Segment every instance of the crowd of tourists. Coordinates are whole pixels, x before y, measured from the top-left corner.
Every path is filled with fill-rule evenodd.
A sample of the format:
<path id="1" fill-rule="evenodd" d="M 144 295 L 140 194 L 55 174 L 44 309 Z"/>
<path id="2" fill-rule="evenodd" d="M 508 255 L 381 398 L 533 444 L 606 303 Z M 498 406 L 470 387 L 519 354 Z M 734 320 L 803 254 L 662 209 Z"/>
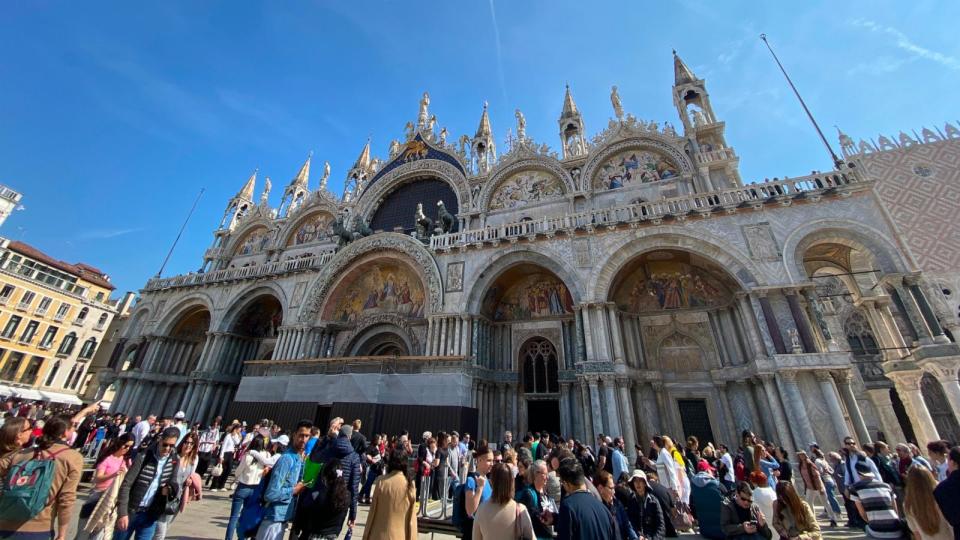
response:
<path id="1" fill-rule="evenodd" d="M 504 434 L 500 441 L 473 440 L 469 433 L 364 434 L 362 422 L 335 418 L 322 427 L 305 420 L 288 427 L 270 421 L 191 424 L 181 411 L 172 417 L 130 417 L 102 412 L 96 403 L 78 411 L 6 400 L 0 429 L 0 538 L 73 540 L 72 523 L 76 520 L 75 537 L 85 540 L 163 540 L 171 523 L 206 491 L 231 493 L 226 539 L 280 540 L 287 534 L 294 540 L 327 540 L 353 536 L 359 505 L 369 505 L 363 539 L 409 539 L 448 517 L 427 518 L 429 508 L 450 509 L 449 523 L 463 539 L 522 539 L 656 540 L 694 531 L 709 539 L 817 540 L 822 537 L 820 521 L 864 530 L 868 538 L 934 540 L 960 539 L 960 448 L 945 441 L 931 441 L 923 449 L 908 443 L 860 442 L 848 436 L 838 450 L 825 450 L 815 443 L 793 453 L 746 430 L 736 447 L 657 435 L 629 452 L 623 438 L 600 435 L 596 441 L 580 441 L 550 433 Z M 78 486 L 86 473 L 90 487 L 78 501 Z"/>

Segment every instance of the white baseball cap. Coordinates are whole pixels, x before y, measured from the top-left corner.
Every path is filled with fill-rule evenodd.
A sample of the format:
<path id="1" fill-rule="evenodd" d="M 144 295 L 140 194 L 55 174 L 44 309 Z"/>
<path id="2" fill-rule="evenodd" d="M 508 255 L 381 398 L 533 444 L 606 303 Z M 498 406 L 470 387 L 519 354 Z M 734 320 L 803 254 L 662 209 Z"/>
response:
<path id="1" fill-rule="evenodd" d="M 186 416 L 184 411 L 179 411 L 175 414 L 174 418 L 178 420 L 182 420 L 185 419 L 185 415 Z"/>

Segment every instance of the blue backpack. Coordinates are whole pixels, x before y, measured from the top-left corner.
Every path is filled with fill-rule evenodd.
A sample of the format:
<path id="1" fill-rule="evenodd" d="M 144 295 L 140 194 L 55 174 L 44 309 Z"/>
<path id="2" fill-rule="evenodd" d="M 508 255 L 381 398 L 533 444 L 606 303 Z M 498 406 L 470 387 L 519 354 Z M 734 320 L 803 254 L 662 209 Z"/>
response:
<path id="1" fill-rule="evenodd" d="M 472 524 L 472 517 L 467 515 L 465 504 L 466 481 L 465 483 L 458 484 L 454 491 L 454 501 L 451 519 L 452 524 L 463 531 L 465 525 Z M 468 478 L 476 478 L 476 473 L 468 473 Z"/>
<path id="2" fill-rule="evenodd" d="M 56 455 L 70 448 L 64 448 L 53 453 L 40 450 L 35 451 L 33 458 L 16 464 L 11 467 L 4 481 L 3 492 L 0 498 L 0 514 L 5 520 L 15 522 L 25 522 L 37 515 L 45 508 L 47 501 L 50 496 L 52 481 L 56 471 Z M 43 457 L 44 452 L 48 454 L 47 458 Z"/>

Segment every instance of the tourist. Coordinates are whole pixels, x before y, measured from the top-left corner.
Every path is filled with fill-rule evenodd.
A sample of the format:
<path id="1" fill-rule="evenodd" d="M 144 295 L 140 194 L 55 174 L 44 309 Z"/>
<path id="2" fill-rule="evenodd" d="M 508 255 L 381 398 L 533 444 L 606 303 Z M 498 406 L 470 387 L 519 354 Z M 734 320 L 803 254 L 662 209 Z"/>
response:
<path id="1" fill-rule="evenodd" d="M 450 479 L 449 493 L 453 493 L 461 482 L 462 474 L 465 474 L 464 457 L 460 452 L 459 439 L 457 432 L 453 431 L 449 439 L 447 465 L 447 473 Z"/>
<path id="2" fill-rule="evenodd" d="M 534 450 L 533 455 L 533 460 L 541 460 L 546 458 L 552 448 L 552 444 L 549 433 L 546 431 L 540 432 L 540 439 L 539 443 Z M 608 440 L 608 445 L 609 443 L 609 437 Z"/>
<path id="3" fill-rule="evenodd" d="M 294 529 L 297 531 L 296 539 L 301 540 L 335 540 L 339 537 L 351 505 L 351 494 L 344 479 L 340 461 L 335 459 L 325 465 L 315 485 L 300 496 Z"/>
<path id="4" fill-rule="evenodd" d="M 179 465 L 176 472 L 175 482 L 180 495 L 178 508 L 175 513 L 165 512 L 158 520 L 154 540 L 164 540 L 169 525 L 176 517 L 180 513 L 184 511 L 185 505 L 189 498 L 189 493 L 192 481 L 191 479 L 198 465 L 198 449 L 199 435 L 189 430 L 181 440 L 177 448 L 177 455 L 179 459 Z"/>
<path id="5" fill-rule="evenodd" d="M 525 507 L 530 515 L 532 523 L 534 535 L 538 540 L 549 539 L 553 538 L 552 526 L 557 509 L 555 501 L 546 494 L 546 487 L 548 475 L 548 467 L 546 462 L 542 460 L 536 460 L 526 470 L 526 480 L 522 489 L 517 491 L 515 496 L 517 501 Z"/>
<path id="6" fill-rule="evenodd" d="M 922 454 L 918 446 L 912 443 L 908 443 L 911 453 L 915 459 L 921 463 L 927 468 L 933 472 L 933 467 Z"/>
<path id="7" fill-rule="evenodd" d="M 616 437 L 614 441 L 611 451 L 612 473 L 615 483 L 625 480 L 625 477 L 630 474 L 629 463 L 624 452 L 624 440 L 620 437 Z"/>
<path id="8" fill-rule="evenodd" d="M 235 477 L 237 486 L 231 498 L 231 509 L 226 532 L 225 540 L 242 540 L 241 536 L 237 534 L 237 525 L 245 507 L 257 504 L 255 498 L 257 489 L 265 472 L 275 461 L 265 449 L 265 439 L 261 436 L 256 436 L 251 440 L 247 449 L 235 470 Z"/>
<path id="9" fill-rule="evenodd" d="M 561 502 L 555 522 L 558 540 L 615 540 L 615 523 L 605 505 L 588 491 L 582 468 L 577 460 L 564 459 L 557 470 L 566 496 Z"/>
<path id="10" fill-rule="evenodd" d="M 663 435 L 663 441 L 673 461 L 676 472 L 676 476 L 678 483 L 678 497 L 685 505 L 689 505 L 690 491 L 690 485 L 689 478 L 686 471 L 686 464 L 682 455 L 671 438 L 669 436 Z"/>
<path id="11" fill-rule="evenodd" d="M 131 464 L 129 457 L 134 447 L 134 437 L 130 434 L 126 434 L 116 438 L 109 443 L 101 454 L 100 460 L 95 467 L 93 485 L 88 496 L 80 510 L 77 530 L 79 531 L 78 538 L 99 537 L 99 535 L 90 535 L 83 533 L 86 527 L 87 522 L 102 497 L 107 493 L 118 478 L 122 478 Z"/>
<path id="12" fill-rule="evenodd" d="M 42 538 L 64 540 L 70 529 L 77 490 L 83 466 L 83 456 L 64 443 L 73 433 L 72 420 L 67 414 L 49 417 L 42 432 L 35 442 L 36 447 L 8 453 L 0 459 L 0 477 L 5 485 L 8 481 L 15 485 L 30 484 L 28 475 L 11 478 L 11 469 L 38 458 L 53 460 L 54 469 L 45 504 L 39 512 L 33 515 L 26 513 L 18 515 L 9 510 L 0 513 L 0 538 L 20 538 L 29 540 Z M 30 474 L 27 470 L 20 468 L 24 474 Z M 54 516 L 58 525 L 54 530 Z"/>
<path id="13" fill-rule="evenodd" d="M 750 474 L 749 479 L 750 483 L 754 486 L 752 493 L 752 498 L 753 502 L 761 511 L 766 518 L 770 519 L 773 515 L 773 504 L 777 497 L 774 489 L 770 487 L 769 480 L 762 471 L 755 471 Z"/>
<path id="14" fill-rule="evenodd" d="M 402 450 L 395 450 L 386 455 L 386 473 L 375 482 L 372 502 L 364 531 L 363 540 L 417 540 L 416 489 L 407 472 L 407 454 Z"/>
<path id="15" fill-rule="evenodd" d="M 895 496 L 891 488 L 880 480 L 871 461 L 866 459 L 861 459 L 855 465 L 856 471 L 859 477 L 858 481 L 848 487 L 850 499 L 853 503 L 860 517 L 866 524 L 865 529 L 868 537 L 882 539 L 893 539 L 902 538 L 904 534 L 896 507 Z"/>
<path id="16" fill-rule="evenodd" d="M 726 445 L 721 443 L 718 447 L 719 460 L 720 464 L 717 468 L 718 470 L 718 479 L 727 491 L 733 490 L 735 486 L 735 468 L 733 460 Z"/>
<path id="17" fill-rule="evenodd" d="M 594 475 L 598 465 L 597 460 L 588 445 L 581 444 L 577 441 L 576 446 L 575 454 L 582 469 L 587 477 L 591 477 Z"/>
<path id="18" fill-rule="evenodd" d="M 461 522 L 460 529 L 464 540 L 471 540 L 473 529 L 473 519 L 481 504 L 489 500 L 492 495 L 492 487 L 489 483 L 487 477 L 494 463 L 493 450 L 488 446 L 481 445 L 475 449 L 475 475 L 469 475 L 464 485 L 465 517 Z"/>
<path id="19" fill-rule="evenodd" d="M 562 489 L 559 477 L 557 471 L 561 462 L 566 459 L 574 457 L 573 453 L 566 448 L 558 447 L 551 451 L 549 458 L 546 462 L 549 469 L 545 490 L 547 495 L 554 503 L 558 503 L 562 497 Z"/>
<path id="20" fill-rule="evenodd" d="M 848 520 L 848 527 L 855 527 L 862 528 L 865 524 L 850 494 L 850 488 L 860 480 L 857 464 L 864 463 L 871 472 L 871 477 L 879 480 L 880 476 L 873 461 L 867 458 L 866 454 L 858 450 L 854 439 L 848 436 L 844 440 L 844 447 L 840 450 L 843 457 L 843 483 L 846 488 L 844 494 Z"/>
<path id="21" fill-rule="evenodd" d="M 949 476 L 935 488 L 934 495 L 941 512 L 953 528 L 955 539 L 960 540 L 960 446 L 955 446 L 949 450 L 947 461 Z"/>
<path id="22" fill-rule="evenodd" d="M 118 494 L 118 517 L 113 540 L 127 540 L 133 536 L 140 538 L 152 538 L 156 529 L 156 523 L 165 504 L 154 504 L 156 497 L 168 498 L 178 495 L 175 477 L 179 462 L 175 449 L 180 430 L 169 426 L 160 435 L 155 444 L 138 454 L 125 477 Z"/>
<path id="23" fill-rule="evenodd" d="M 947 455 L 949 451 L 949 443 L 942 441 L 934 441 L 927 444 L 928 455 L 930 464 L 933 468 L 933 470 L 937 477 L 937 481 L 941 482 L 946 479 L 948 475 L 947 464 Z"/>
<path id="24" fill-rule="evenodd" d="M 226 483 L 232 471 L 234 464 L 234 455 L 239 450 L 242 439 L 240 432 L 241 426 L 238 424 L 232 424 L 227 430 L 221 442 L 218 463 L 222 469 L 221 474 L 216 478 L 212 480 L 211 491 L 215 492 L 224 491 Z"/>
<path id="25" fill-rule="evenodd" d="M 673 511 L 675 507 L 675 498 L 667 488 L 659 482 L 658 472 L 654 471 L 646 472 L 647 482 L 647 489 L 657 500 L 660 506 L 662 514 L 664 518 L 665 537 L 670 538 L 678 537 L 678 534 L 673 524 L 672 519 Z"/>
<path id="26" fill-rule="evenodd" d="M 698 523 L 701 536 L 715 540 L 722 540 L 725 536 L 720 524 L 721 520 L 720 510 L 726 491 L 714 476 L 715 470 L 704 460 L 700 460 L 698 464 L 698 471 L 691 480 L 691 510 Z"/>
<path id="27" fill-rule="evenodd" d="M 785 481 L 779 481 L 776 490 L 777 499 L 774 503 L 772 521 L 773 527 L 779 534 L 781 538 L 811 540 L 821 540 L 820 528 L 811 506 L 806 502 L 800 499 L 792 483 Z"/>
<path id="28" fill-rule="evenodd" d="M 798 462 L 798 472 L 803 482 L 805 499 L 811 508 L 814 508 L 817 501 L 824 505 L 826 513 L 830 521 L 830 527 L 837 527 L 835 512 L 833 508 L 827 501 L 826 488 L 818 467 L 809 457 L 805 451 L 800 451 L 796 454 Z"/>
<path id="29" fill-rule="evenodd" d="M 657 475 L 659 480 L 665 488 L 667 488 L 675 500 L 679 499 L 680 493 L 680 481 L 677 474 L 677 468 L 669 450 L 666 446 L 665 437 L 661 436 L 654 436 L 651 442 L 658 455 L 656 462 Z"/>
<path id="30" fill-rule="evenodd" d="M 340 429 L 339 436 L 332 445 L 328 446 L 325 455 L 324 468 L 334 460 L 337 460 L 344 480 L 351 497 L 348 520 L 348 528 L 352 530 L 356 518 L 361 476 L 361 458 L 354 450 L 353 443 L 353 426 L 344 424 Z"/>
<path id="31" fill-rule="evenodd" d="M 484 538 L 496 540 L 506 538 L 534 538 L 534 531 L 531 518 L 525 506 L 514 501 L 514 485 L 513 476 L 508 466 L 501 463 L 492 467 L 489 480 L 491 489 L 491 496 L 488 501 L 481 504 L 474 517 L 472 529 L 472 537 L 479 540 Z"/>
<path id="32" fill-rule="evenodd" d="M 837 480 L 838 473 L 828 462 L 823 453 L 817 445 L 811 445 L 811 452 L 813 456 L 813 461 L 817 469 L 825 489 L 825 498 L 833 513 L 834 519 L 838 519 L 841 515 L 842 509 L 837 499 L 837 494 L 840 490 L 838 489 Z M 831 511 L 827 510 L 828 516 Z M 838 453 L 836 458 L 839 459 Z"/>
<path id="33" fill-rule="evenodd" d="M 503 440 L 496 448 L 502 452 L 508 449 L 513 449 L 513 436 L 512 432 L 508 430 L 504 432 Z"/>
<path id="34" fill-rule="evenodd" d="M 874 454 L 872 458 L 880 473 L 883 480 L 895 487 L 895 491 L 902 492 L 903 482 L 903 476 L 900 474 L 896 457 L 892 454 L 888 445 L 882 441 L 878 441 L 874 443 Z"/>
<path id="35" fill-rule="evenodd" d="M 449 442 L 449 436 L 442 431 L 437 434 L 436 441 L 436 449 L 434 452 L 434 464 L 432 478 L 432 487 L 431 491 L 433 499 L 442 500 L 448 493 L 444 493 L 444 480 L 449 478 L 448 462 L 449 456 L 448 448 Z M 449 491 L 449 479 L 446 487 Z M 514 452 L 515 459 L 515 452 L 510 448 L 510 452 Z"/>
<path id="36" fill-rule="evenodd" d="M 612 465 L 609 454 L 609 446 L 613 441 L 601 433 L 598 437 L 596 456 L 596 471 L 605 470 L 612 473 Z"/>
<path id="37" fill-rule="evenodd" d="M 374 434 L 371 442 L 362 454 L 367 471 L 366 479 L 358 497 L 361 503 L 366 504 L 370 504 L 370 493 L 374 482 L 382 472 L 382 454 L 380 448 L 380 435 Z"/>
<path id="38" fill-rule="evenodd" d="M 26 418 L 18 417 L 9 417 L 0 428 L 0 459 L 8 455 L 19 451 L 27 445 L 32 435 L 32 428 L 29 422 Z"/>
<path id="39" fill-rule="evenodd" d="M 743 452 L 742 457 L 744 464 L 744 477 L 749 476 L 749 474 L 755 470 L 758 470 L 757 458 L 755 455 L 755 437 L 754 433 L 748 430 L 744 430 L 741 435 L 741 440 Z"/>
<path id="40" fill-rule="evenodd" d="M 186 415 L 184 411 L 178 411 L 174 416 L 174 422 L 173 426 L 179 429 L 181 433 L 178 443 L 179 444 L 190 430 L 190 428 L 186 420 Z"/>
<path id="41" fill-rule="evenodd" d="M 665 518 L 660 503 L 649 488 L 648 479 L 641 470 L 634 470 L 629 478 L 627 486 L 632 492 L 631 502 L 627 507 L 627 513 L 633 528 L 639 536 L 648 540 L 662 540 L 665 535 Z"/>
<path id="42" fill-rule="evenodd" d="M 759 471 L 763 473 L 768 480 L 769 487 L 774 490 L 777 480 L 777 475 L 780 468 L 780 463 L 764 445 L 757 444 L 754 448 L 754 454 Z"/>
<path id="43" fill-rule="evenodd" d="M 725 499 L 721 508 L 721 526 L 728 540 L 754 540 L 762 538 L 768 540 L 772 539 L 772 532 L 767 522 L 767 518 L 753 500 L 753 488 L 750 483 L 743 481 L 737 483 L 734 494 Z M 762 475 L 761 471 L 754 471 L 751 475 L 755 474 Z M 766 486 L 765 476 L 761 484 Z"/>
<path id="44" fill-rule="evenodd" d="M 896 445 L 895 450 L 897 457 L 897 466 L 898 472 L 901 478 L 906 478 L 908 470 L 912 466 L 916 465 L 927 468 L 924 464 L 915 458 L 912 453 L 909 445 L 902 443 Z"/>
<path id="45" fill-rule="evenodd" d="M 601 501 L 608 511 L 616 526 L 614 536 L 618 540 L 637 540 L 638 536 L 630 521 L 625 508 L 621 502 L 616 497 L 616 485 L 611 474 L 605 471 L 599 471 L 594 482 L 595 486 L 599 492 Z"/>
<path id="46" fill-rule="evenodd" d="M 149 415 L 146 419 L 139 422 L 131 429 L 131 432 L 134 437 L 135 448 L 140 448 L 142 443 L 150 433 L 157 420 L 156 415 Z"/>
<path id="47" fill-rule="evenodd" d="M 932 472 L 923 467 L 911 467 L 907 473 L 903 506 L 904 510 L 903 515 L 911 532 L 916 540 L 950 540 L 954 538 L 954 529 L 945 518 L 933 493 L 937 487 L 937 482 Z"/>
<path id="48" fill-rule="evenodd" d="M 792 476 L 793 470 L 789 458 L 788 452 L 781 446 L 776 446 L 773 448 L 772 457 L 778 462 L 778 481 L 792 482 Z"/>
<path id="49" fill-rule="evenodd" d="M 264 516 L 257 531 L 257 540 L 279 540 L 283 537 L 287 522 L 292 518 L 295 510 L 294 499 L 304 488 L 304 484 L 300 481 L 303 468 L 303 452 L 313 426 L 312 422 L 304 420 L 297 424 L 290 445 L 277 461 L 273 469 L 263 495 Z"/>
<path id="50" fill-rule="evenodd" d="M 211 464 L 216 458 L 221 434 L 219 423 L 210 424 L 207 429 L 202 431 L 199 439 L 198 464 L 196 472 L 201 478 L 205 476 Z"/>

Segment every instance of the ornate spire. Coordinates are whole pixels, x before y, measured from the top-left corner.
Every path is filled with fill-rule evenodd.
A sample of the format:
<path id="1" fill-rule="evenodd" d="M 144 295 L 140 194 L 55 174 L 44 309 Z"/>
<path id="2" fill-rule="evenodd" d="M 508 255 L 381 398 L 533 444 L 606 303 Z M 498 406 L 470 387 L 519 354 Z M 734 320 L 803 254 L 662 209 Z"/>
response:
<path id="1" fill-rule="evenodd" d="M 366 171 L 369 167 L 370 163 L 370 139 L 369 136 L 357 160 L 351 169 L 357 169 Z"/>
<path id="2" fill-rule="evenodd" d="M 253 200 L 254 193 L 257 173 L 258 173 L 258 168 L 253 171 L 241 190 L 237 194 L 236 198 L 251 201 Z"/>
<path id="3" fill-rule="evenodd" d="M 677 54 L 676 50 L 673 50 L 675 78 L 675 85 L 679 85 L 692 82 L 697 80 L 697 78 L 690 69 Z"/>
<path id="4" fill-rule="evenodd" d="M 571 117 L 579 115 L 579 113 L 576 105 L 571 94 L 569 85 L 566 85 L 564 100 L 563 104 L 562 117 Z"/>
<path id="5" fill-rule="evenodd" d="M 482 114 L 478 128 L 475 137 L 478 139 L 488 137 L 492 137 L 492 130 L 488 114 L 488 103 L 484 101 Z"/>
<path id="6" fill-rule="evenodd" d="M 312 150 L 306 160 L 295 177 L 290 183 L 290 187 L 298 187 L 308 191 L 310 167 L 312 156 Z"/>

